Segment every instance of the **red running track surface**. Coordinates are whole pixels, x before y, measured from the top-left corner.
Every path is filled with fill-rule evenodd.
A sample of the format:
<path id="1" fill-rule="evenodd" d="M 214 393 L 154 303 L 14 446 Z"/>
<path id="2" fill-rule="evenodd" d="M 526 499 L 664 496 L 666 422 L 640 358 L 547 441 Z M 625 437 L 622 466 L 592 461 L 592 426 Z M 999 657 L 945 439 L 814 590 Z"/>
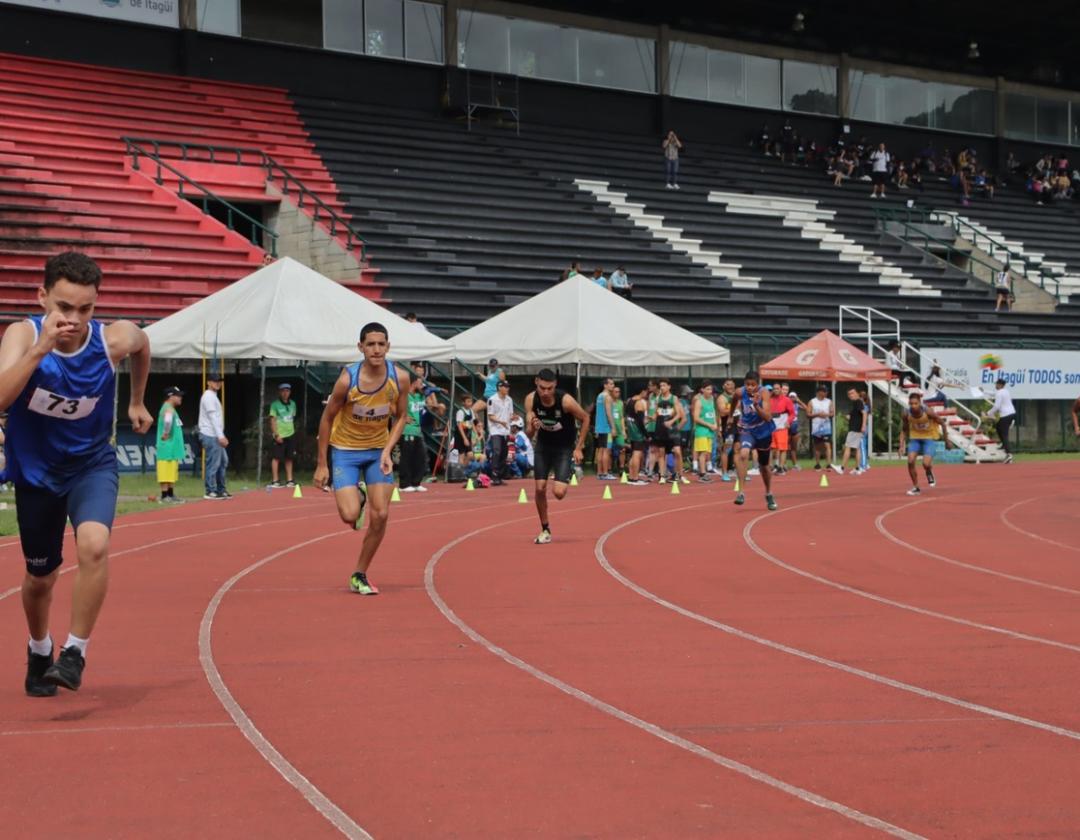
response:
<path id="1" fill-rule="evenodd" d="M 831 475 L 827 490 L 811 470 L 775 480 L 781 511 L 767 514 L 755 479 L 745 508 L 733 507 L 731 485 L 638 488 L 614 485 L 614 501 L 601 501 L 602 484 L 588 479 L 551 512 L 555 543 L 534 547 L 535 510 L 515 502 L 520 484 L 473 493 L 442 485 L 393 506 L 389 533 L 371 574 L 384 594 L 362 599 L 344 588 L 360 538 L 341 527 L 328 497 L 310 491 L 302 501 L 264 493 L 123 517 L 114 533 L 111 593 L 89 651 L 83 690 L 44 700 L 22 696 L 25 628 L 16 592 L 0 590 L 4 685 L 0 683 L 0 741 L 5 767 L 0 819 L 6 837 L 315 837 L 734 837 L 1080 835 L 1080 709 L 1080 533 L 1075 463 L 939 468 L 940 487 L 910 500 L 904 470 L 878 468 L 861 477 Z M 66 632 L 71 576 L 58 585 L 53 633 L 59 642 Z M 18 547 L 0 541 L 12 586 L 22 573 Z"/>

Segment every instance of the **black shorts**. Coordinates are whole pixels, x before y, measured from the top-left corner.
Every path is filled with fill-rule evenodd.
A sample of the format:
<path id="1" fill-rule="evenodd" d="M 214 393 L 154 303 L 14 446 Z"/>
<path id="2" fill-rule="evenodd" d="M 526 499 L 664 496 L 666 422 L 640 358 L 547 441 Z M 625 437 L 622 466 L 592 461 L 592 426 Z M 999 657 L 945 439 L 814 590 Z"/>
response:
<path id="1" fill-rule="evenodd" d="M 872 183 L 877 186 L 881 186 L 885 184 L 887 179 L 887 173 L 874 171 L 871 175 L 872 179 Z"/>
<path id="2" fill-rule="evenodd" d="M 559 483 L 569 483 L 572 474 L 573 446 L 551 446 L 538 441 L 534 451 L 534 478 L 538 481 L 546 481 L 550 475 L 554 474 L 554 480 Z"/>
<path id="3" fill-rule="evenodd" d="M 630 447 L 632 452 L 642 452 L 645 450 L 647 445 L 645 440 L 634 440 L 630 442 Z"/>
<path id="4" fill-rule="evenodd" d="M 608 447 L 609 433 L 606 432 L 602 433 L 597 432 L 595 436 L 597 448 L 603 449 Z"/>
<path id="5" fill-rule="evenodd" d="M 118 475 L 115 467 L 91 470 L 74 481 L 65 495 L 59 495 L 49 490 L 28 485 L 15 486 L 16 516 L 20 532 L 20 540 L 27 572 L 32 576 L 43 577 L 50 574 L 62 565 L 62 551 L 65 529 L 69 517 L 76 531 L 83 522 L 99 522 L 111 530 L 116 508 L 118 489 Z"/>
<path id="6" fill-rule="evenodd" d="M 293 460 L 295 456 L 295 436 L 283 437 L 281 443 L 274 442 L 272 453 L 272 458 L 276 460 Z"/>

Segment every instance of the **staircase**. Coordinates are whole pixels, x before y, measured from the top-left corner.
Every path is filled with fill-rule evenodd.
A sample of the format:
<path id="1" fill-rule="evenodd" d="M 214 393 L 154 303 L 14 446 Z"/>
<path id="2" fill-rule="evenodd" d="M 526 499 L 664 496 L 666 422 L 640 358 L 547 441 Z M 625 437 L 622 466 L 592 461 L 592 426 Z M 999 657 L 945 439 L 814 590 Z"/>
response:
<path id="1" fill-rule="evenodd" d="M 348 220 L 346 208 L 284 90 L 158 75 L 0 54 L 0 310 L 9 316 L 37 309 L 36 294 L 45 258 L 64 249 L 81 249 L 101 263 L 106 279 L 98 303 L 102 315 L 156 319 L 185 306 L 252 272 L 264 262 L 263 248 L 209 216 L 177 194 L 178 177 L 159 178 L 145 157 L 137 170 L 125 152 L 124 136 L 163 140 L 159 156 L 224 200 L 274 206 L 281 199 L 267 190 L 265 172 L 234 159 L 188 159 L 184 143 L 257 149 L 271 156 L 325 205 Z M 380 286 L 365 263 L 350 284 L 369 296 L 379 298 Z M 335 238 L 346 248 L 346 236 L 338 229 Z M 302 211 L 311 214 L 315 202 L 310 199 Z"/>

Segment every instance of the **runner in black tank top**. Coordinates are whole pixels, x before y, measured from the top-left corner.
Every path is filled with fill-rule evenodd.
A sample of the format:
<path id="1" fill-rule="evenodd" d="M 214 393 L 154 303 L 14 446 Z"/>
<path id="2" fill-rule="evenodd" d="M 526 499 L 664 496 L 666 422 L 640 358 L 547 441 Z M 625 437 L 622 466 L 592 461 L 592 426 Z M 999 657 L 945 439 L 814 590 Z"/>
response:
<path id="1" fill-rule="evenodd" d="M 536 505 L 542 529 L 535 542 L 543 545 L 552 541 L 548 519 L 547 486 L 549 475 L 554 474 L 554 496 L 560 500 L 566 496 L 573 463 L 582 461 L 582 447 L 589 428 L 589 417 L 573 397 L 556 388 L 556 375 L 549 369 L 542 369 L 535 379 L 536 390 L 527 396 L 525 402 L 527 431 L 534 437 L 534 469 Z M 575 426 L 580 422 L 580 430 Z"/>

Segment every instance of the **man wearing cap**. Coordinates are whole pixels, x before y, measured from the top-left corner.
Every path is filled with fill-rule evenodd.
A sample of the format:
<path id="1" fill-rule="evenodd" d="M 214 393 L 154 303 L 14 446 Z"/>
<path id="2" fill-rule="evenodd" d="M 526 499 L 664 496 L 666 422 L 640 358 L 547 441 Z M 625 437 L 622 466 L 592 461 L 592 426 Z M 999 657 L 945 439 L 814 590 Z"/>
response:
<path id="1" fill-rule="evenodd" d="M 231 498 L 226 488 L 226 470 L 228 463 L 226 448 L 230 443 L 224 433 L 222 407 L 218 395 L 223 385 L 223 376 L 219 373 L 211 373 L 207 378 L 207 388 L 202 395 L 199 406 L 198 432 L 205 457 L 205 487 L 204 500 L 221 500 Z"/>
<path id="2" fill-rule="evenodd" d="M 293 470 L 295 451 L 295 422 L 297 411 L 296 403 L 291 400 L 291 383 L 281 383 L 278 387 L 279 398 L 271 403 L 269 410 L 270 431 L 274 441 L 271 464 L 271 487 L 278 488 L 283 486 L 279 479 L 279 464 L 284 461 L 286 476 L 286 486 L 294 488 Z"/>
<path id="3" fill-rule="evenodd" d="M 488 401 L 489 441 L 492 455 L 491 470 L 493 484 L 502 485 L 506 467 L 508 438 L 510 434 L 510 421 L 513 414 L 513 403 L 509 395 L 509 384 L 504 378 L 497 382 L 497 394 Z"/>
<path id="4" fill-rule="evenodd" d="M 484 401 L 489 400 L 497 394 L 498 384 L 506 381 L 506 377 L 505 373 L 499 366 L 497 359 L 491 358 L 488 364 L 488 372 L 485 376 Z"/>
<path id="5" fill-rule="evenodd" d="M 183 502 L 174 496 L 174 487 L 178 480 L 180 462 L 184 459 L 185 451 L 181 419 L 177 411 L 185 392 L 175 386 L 169 386 L 164 393 L 164 401 L 158 414 L 156 434 L 156 473 L 161 492 L 160 502 L 165 504 Z"/>

